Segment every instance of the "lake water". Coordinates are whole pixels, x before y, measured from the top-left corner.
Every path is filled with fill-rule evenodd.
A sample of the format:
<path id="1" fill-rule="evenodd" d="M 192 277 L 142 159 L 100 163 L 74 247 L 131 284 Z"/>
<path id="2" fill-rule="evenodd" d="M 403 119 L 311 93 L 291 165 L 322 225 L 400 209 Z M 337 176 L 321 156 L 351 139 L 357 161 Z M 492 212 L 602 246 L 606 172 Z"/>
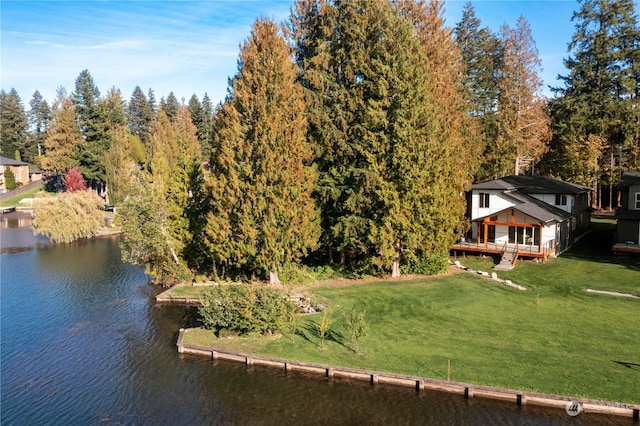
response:
<path id="1" fill-rule="evenodd" d="M 574 419 L 563 411 L 511 404 L 433 392 L 416 393 L 413 389 L 390 386 L 371 386 L 367 383 L 325 378 L 258 367 L 247 368 L 243 365 L 178 355 L 175 345 L 179 328 L 194 325 L 196 320 L 194 309 L 155 305 L 154 298 L 160 289 L 150 286 L 141 268 L 122 263 L 116 238 L 99 239 L 61 246 L 51 246 L 43 238 L 34 239 L 26 222 L 10 224 L 8 219 L 0 231 L 1 363 L 1 425 L 286 425 L 290 424 L 331 425 L 497 425 L 632 424 L 632 419 L 581 414 Z"/>

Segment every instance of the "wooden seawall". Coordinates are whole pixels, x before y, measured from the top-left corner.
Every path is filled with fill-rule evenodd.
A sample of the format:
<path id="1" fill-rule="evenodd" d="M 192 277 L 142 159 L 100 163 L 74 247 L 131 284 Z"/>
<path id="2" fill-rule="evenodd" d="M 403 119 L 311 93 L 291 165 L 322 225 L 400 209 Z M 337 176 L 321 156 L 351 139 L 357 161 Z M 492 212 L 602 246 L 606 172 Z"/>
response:
<path id="1" fill-rule="evenodd" d="M 513 402 L 519 406 L 532 405 L 565 409 L 571 403 L 580 403 L 580 411 L 586 413 L 594 413 L 630 417 L 636 422 L 640 421 L 640 405 L 619 403 L 537 393 L 448 381 L 406 375 L 297 361 L 253 355 L 201 346 L 184 344 L 184 336 L 187 330 L 180 329 L 177 344 L 178 352 L 182 354 L 189 354 L 209 357 L 213 360 L 226 360 L 243 363 L 248 366 L 261 365 L 288 371 L 301 371 L 321 375 L 327 377 L 339 377 L 367 381 L 373 385 L 378 384 L 389 384 L 415 388 L 416 391 L 429 390 L 453 393 L 469 398 L 478 397 Z"/>

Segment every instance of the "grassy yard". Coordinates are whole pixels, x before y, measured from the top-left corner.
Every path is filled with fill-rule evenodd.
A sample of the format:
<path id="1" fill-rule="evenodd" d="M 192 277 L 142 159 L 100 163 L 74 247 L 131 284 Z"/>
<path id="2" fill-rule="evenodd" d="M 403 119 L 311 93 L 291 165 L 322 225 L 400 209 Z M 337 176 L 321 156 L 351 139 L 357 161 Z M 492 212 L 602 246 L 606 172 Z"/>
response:
<path id="1" fill-rule="evenodd" d="M 19 201 L 25 198 L 32 198 L 37 193 L 44 190 L 44 185 L 40 185 L 22 193 L 18 195 L 12 196 L 0 201 L 0 207 L 20 206 Z"/>
<path id="2" fill-rule="evenodd" d="M 385 280 L 349 286 L 335 287 L 317 285 L 306 287 L 304 291 L 317 301 L 327 304 L 333 323 L 330 336 L 321 350 L 315 327 L 321 319 L 319 314 L 301 317 L 297 336 L 286 333 L 279 338 L 216 338 L 211 331 L 201 330 L 186 334 L 188 342 L 283 358 L 423 376 L 438 379 L 447 379 L 447 360 L 451 360 L 451 380 L 518 389 L 631 403 L 640 402 L 640 300 L 597 295 L 584 292 L 587 287 L 640 293 L 640 270 L 638 260 L 618 259 L 595 253 L 587 245 L 543 264 L 521 262 L 512 272 L 498 275 L 530 288 L 524 293 L 470 273 L 458 273 L 441 277 L 402 281 Z M 359 311 L 365 310 L 370 332 L 357 355 L 344 326 L 344 315 L 354 307 Z M 489 271 L 494 263 L 467 258 L 462 263 Z M 595 244 L 593 235 L 584 244 Z"/>

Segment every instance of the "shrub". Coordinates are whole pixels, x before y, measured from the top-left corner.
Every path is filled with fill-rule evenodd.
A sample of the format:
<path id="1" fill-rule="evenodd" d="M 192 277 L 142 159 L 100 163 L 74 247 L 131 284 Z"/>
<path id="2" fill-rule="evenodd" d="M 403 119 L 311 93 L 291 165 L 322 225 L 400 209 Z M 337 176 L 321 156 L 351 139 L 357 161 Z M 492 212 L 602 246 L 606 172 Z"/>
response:
<path id="1" fill-rule="evenodd" d="M 365 316 L 366 311 L 360 312 L 356 312 L 356 310 L 352 309 L 349 314 L 345 314 L 345 324 L 347 330 L 351 336 L 351 340 L 354 345 L 354 350 L 356 354 L 360 353 L 360 345 L 361 341 L 367 337 L 368 333 L 368 324 L 366 323 Z"/>
<path id="2" fill-rule="evenodd" d="M 416 258 L 409 261 L 403 266 L 403 272 L 424 275 L 432 275 L 444 272 L 448 269 L 448 255 L 441 253 L 434 253 L 429 255 L 423 254 L 418 255 Z"/>
<path id="3" fill-rule="evenodd" d="M 320 321 L 316 326 L 316 330 L 319 338 L 320 338 L 320 348 L 324 348 L 324 341 L 328 336 L 330 332 L 331 328 L 332 322 L 328 315 L 328 310 L 325 309 L 322 314 Z"/>
<path id="4" fill-rule="evenodd" d="M 16 182 L 15 176 L 10 167 L 6 167 L 5 171 L 4 172 L 5 185 L 7 190 L 10 191 L 16 188 L 17 187 Z"/>
<path id="5" fill-rule="evenodd" d="M 249 285 L 235 284 L 231 285 L 222 285 L 209 287 L 201 296 L 201 306 L 198 310 L 203 323 L 206 328 L 218 330 L 226 329 L 236 331 L 244 335 L 254 332 L 263 333 L 280 329 L 287 323 L 290 313 L 296 309 L 284 292 L 268 287 L 257 287 Z"/>

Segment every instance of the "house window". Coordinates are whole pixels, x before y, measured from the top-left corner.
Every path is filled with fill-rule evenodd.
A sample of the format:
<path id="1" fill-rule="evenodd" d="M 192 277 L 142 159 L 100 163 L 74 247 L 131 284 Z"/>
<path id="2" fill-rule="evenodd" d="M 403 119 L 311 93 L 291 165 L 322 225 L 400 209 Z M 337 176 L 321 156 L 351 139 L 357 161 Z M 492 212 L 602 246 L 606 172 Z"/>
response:
<path id="1" fill-rule="evenodd" d="M 555 205 L 558 206 L 563 205 L 561 206 L 566 206 L 567 204 L 567 196 L 563 194 L 556 194 L 555 197 Z"/>
<path id="2" fill-rule="evenodd" d="M 640 193 L 635 193 L 635 208 L 636 210 L 640 210 Z"/>
<path id="3" fill-rule="evenodd" d="M 479 193 L 479 204 L 480 208 L 489 208 L 489 193 Z"/>

